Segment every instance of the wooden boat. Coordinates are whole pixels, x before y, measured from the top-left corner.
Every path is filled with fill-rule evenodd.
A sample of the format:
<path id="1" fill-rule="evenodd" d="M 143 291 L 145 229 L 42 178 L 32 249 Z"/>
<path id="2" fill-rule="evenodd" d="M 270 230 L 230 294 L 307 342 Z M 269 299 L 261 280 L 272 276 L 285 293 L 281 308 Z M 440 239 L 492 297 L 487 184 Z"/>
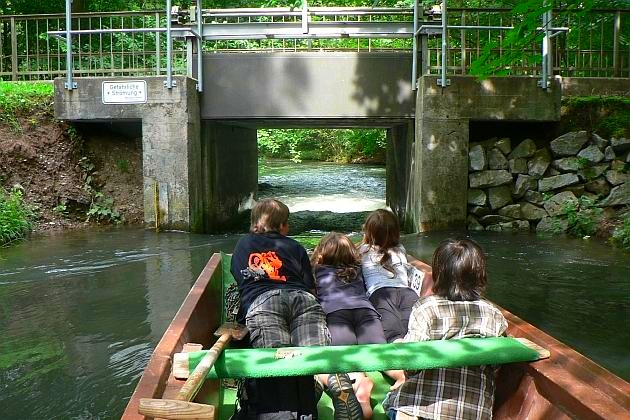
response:
<path id="1" fill-rule="evenodd" d="M 504 310 L 509 326 L 509 336 L 526 338 L 551 352 L 549 358 L 527 363 L 511 363 L 502 365 L 497 380 L 497 391 L 495 400 L 495 419 L 630 419 L 630 384 L 552 337 L 510 313 Z M 214 340 L 213 333 L 221 324 L 219 308 L 223 307 L 222 287 L 223 271 L 220 254 L 214 254 L 198 278 L 155 350 L 122 416 L 126 420 L 147 418 L 138 413 L 140 398 L 155 398 L 172 399 L 185 381 L 175 379 L 171 372 L 173 354 L 182 351 L 186 343 L 200 343 L 207 349 Z M 206 380 L 194 401 L 215 406 L 217 419 L 228 419 L 233 412 L 234 392 L 226 391 L 217 380 Z M 384 415 L 375 410 L 374 419 L 386 419 Z M 326 417 L 320 410 L 320 418 Z M 380 396 L 376 396 L 374 401 L 379 401 Z"/>

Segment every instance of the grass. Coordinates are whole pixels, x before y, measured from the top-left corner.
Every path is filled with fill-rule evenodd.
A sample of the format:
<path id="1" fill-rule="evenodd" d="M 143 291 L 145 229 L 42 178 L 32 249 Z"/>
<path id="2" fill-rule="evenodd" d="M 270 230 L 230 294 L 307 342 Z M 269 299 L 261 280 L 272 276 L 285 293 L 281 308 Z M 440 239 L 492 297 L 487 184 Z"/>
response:
<path id="1" fill-rule="evenodd" d="M 40 108 L 45 105 L 51 105 L 54 95 L 54 87 L 52 83 L 44 82 L 6 82 L 0 81 L 0 122 L 7 124 L 19 131 L 20 128 L 17 117 L 21 115 L 27 115 L 33 112 L 36 108 Z"/>
<path id="2" fill-rule="evenodd" d="M 0 187 L 0 246 L 4 246 L 14 241 L 22 239 L 31 229 L 31 220 L 33 216 L 32 211 L 23 203 L 22 196 L 22 191 L 18 188 L 14 188 L 9 192 Z"/>

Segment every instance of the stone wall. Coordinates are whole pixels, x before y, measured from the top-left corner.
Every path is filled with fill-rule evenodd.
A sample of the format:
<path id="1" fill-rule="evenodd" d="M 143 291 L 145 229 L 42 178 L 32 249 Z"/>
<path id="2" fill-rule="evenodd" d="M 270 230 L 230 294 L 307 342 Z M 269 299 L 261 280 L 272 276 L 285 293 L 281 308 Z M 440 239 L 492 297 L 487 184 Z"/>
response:
<path id="1" fill-rule="evenodd" d="M 540 147 L 533 139 L 527 139 L 514 146 L 509 138 L 493 139 L 477 143 L 471 143 L 469 147 L 469 179 L 467 225 L 469 230 L 490 230 L 494 231 L 511 230 L 553 231 L 567 230 L 567 222 L 564 208 L 567 203 L 577 202 L 579 197 L 586 196 L 593 200 L 595 206 L 604 208 L 630 205 L 630 139 L 620 138 L 605 139 L 595 134 L 580 131 L 567 133 Z"/>

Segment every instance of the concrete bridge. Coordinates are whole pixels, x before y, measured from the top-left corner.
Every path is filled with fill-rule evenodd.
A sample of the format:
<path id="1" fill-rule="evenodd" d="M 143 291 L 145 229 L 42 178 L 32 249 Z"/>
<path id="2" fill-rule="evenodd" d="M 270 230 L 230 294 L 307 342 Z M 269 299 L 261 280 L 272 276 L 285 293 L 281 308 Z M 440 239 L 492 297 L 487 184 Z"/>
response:
<path id="1" fill-rule="evenodd" d="M 204 54 L 204 93 L 197 92 L 195 78 L 175 76 L 173 89 L 164 88 L 164 77 L 119 78 L 75 78 L 76 89 L 64 90 L 64 79 L 55 79 L 55 116 L 60 119 L 75 121 L 142 121 L 143 139 L 144 219 L 147 225 L 196 232 L 221 231 L 257 193 L 257 128 L 380 127 L 388 130 L 386 203 L 398 214 L 407 231 L 424 231 L 464 225 L 467 211 L 469 123 L 473 121 L 559 121 L 561 96 L 580 89 L 593 94 L 593 79 L 554 79 L 548 89 L 538 87 L 538 77 L 491 78 L 482 82 L 467 76 L 450 76 L 450 86 L 440 88 L 437 76 L 420 76 L 414 92 L 410 83 L 411 54 L 397 53 L 306 53 Z M 622 88 L 609 81 L 606 86 L 598 78 L 596 93 L 617 92 Z"/>

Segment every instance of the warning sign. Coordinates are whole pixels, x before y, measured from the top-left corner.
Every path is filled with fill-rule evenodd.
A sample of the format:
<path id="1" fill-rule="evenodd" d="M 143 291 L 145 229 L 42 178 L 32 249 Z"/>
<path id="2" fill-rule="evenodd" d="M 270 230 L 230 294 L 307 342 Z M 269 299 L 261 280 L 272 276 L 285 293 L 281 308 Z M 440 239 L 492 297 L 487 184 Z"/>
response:
<path id="1" fill-rule="evenodd" d="M 102 100 L 103 104 L 126 104 L 147 103 L 147 94 L 146 81 L 142 80 L 132 81 L 106 81 L 102 82 Z"/>

